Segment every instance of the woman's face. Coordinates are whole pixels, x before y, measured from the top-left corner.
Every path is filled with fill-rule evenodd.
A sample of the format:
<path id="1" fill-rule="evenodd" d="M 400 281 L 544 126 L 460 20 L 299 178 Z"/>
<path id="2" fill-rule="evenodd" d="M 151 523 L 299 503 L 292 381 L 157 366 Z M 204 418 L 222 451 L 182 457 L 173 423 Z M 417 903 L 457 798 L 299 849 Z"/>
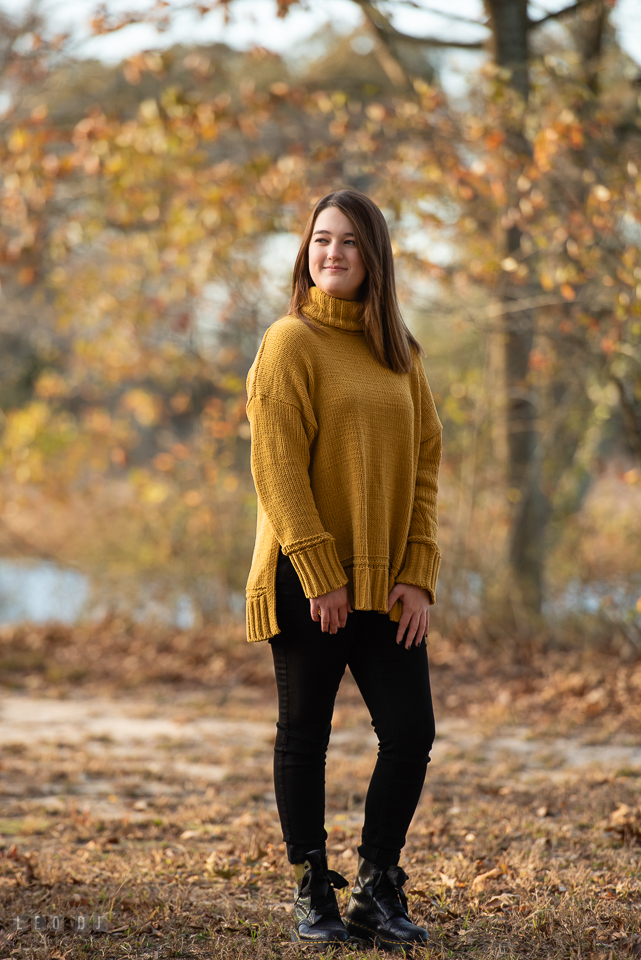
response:
<path id="1" fill-rule="evenodd" d="M 336 298 L 350 301 L 357 300 L 360 288 L 366 278 L 367 272 L 356 245 L 352 222 L 338 208 L 330 206 L 321 211 L 315 222 L 309 249 L 309 268 L 311 276 L 316 286 L 325 293 Z"/>

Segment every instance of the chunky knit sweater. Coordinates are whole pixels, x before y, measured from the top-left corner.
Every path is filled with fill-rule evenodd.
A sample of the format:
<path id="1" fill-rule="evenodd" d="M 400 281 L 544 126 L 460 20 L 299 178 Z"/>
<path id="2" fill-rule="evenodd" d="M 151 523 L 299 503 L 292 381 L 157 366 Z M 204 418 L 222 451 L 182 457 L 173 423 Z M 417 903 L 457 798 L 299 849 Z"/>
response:
<path id="1" fill-rule="evenodd" d="M 304 313 L 319 329 L 312 329 L 294 316 L 283 317 L 268 328 L 247 379 L 248 415 L 252 431 L 252 471 L 258 496 L 257 538 L 247 586 L 247 629 L 249 641 L 265 640 L 280 632 L 277 622 L 275 580 L 280 547 L 291 560 L 308 598 L 319 596 L 347 584 L 353 609 L 387 612 L 388 593 L 397 582 L 425 587 L 434 603 L 440 555 L 437 543 L 437 482 L 441 451 L 441 426 L 420 358 L 416 355 L 411 373 L 396 373 L 379 363 L 369 350 L 362 331 L 362 304 L 332 298 L 313 286 Z M 403 606 L 398 601 L 389 613 L 392 620 L 399 621 Z"/>

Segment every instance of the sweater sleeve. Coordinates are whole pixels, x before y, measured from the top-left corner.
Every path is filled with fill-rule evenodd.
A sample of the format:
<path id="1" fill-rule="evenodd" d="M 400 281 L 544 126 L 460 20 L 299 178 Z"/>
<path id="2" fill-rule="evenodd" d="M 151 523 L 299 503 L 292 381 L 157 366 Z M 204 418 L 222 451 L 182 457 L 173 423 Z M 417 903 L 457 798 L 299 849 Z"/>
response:
<path id="1" fill-rule="evenodd" d="M 347 584 L 348 578 L 339 560 L 334 537 L 324 529 L 314 499 L 309 478 L 310 448 L 318 430 L 309 395 L 309 371 L 295 341 L 268 332 L 248 379 L 248 396 L 247 413 L 252 432 L 251 463 L 253 477 L 260 502 L 284 554 L 289 556 L 308 598 L 322 595 Z"/>
<path id="2" fill-rule="evenodd" d="M 397 582 L 419 586 L 428 591 L 431 602 L 435 603 L 436 583 L 440 566 L 440 552 L 437 541 L 438 530 L 437 507 L 438 477 L 442 446 L 441 440 L 442 428 L 422 364 L 418 360 L 421 401 L 421 439 L 417 470 L 413 508 L 404 563 L 397 577 Z"/>

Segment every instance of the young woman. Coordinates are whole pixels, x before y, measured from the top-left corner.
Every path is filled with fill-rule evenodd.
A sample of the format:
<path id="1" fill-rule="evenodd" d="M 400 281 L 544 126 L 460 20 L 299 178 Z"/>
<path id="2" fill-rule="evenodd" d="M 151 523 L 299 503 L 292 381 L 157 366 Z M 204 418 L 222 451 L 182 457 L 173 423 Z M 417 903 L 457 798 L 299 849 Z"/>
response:
<path id="1" fill-rule="evenodd" d="M 402 886 L 408 877 L 397 864 L 423 785 L 435 731 L 425 642 L 440 560 L 437 542 L 437 480 L 441 451 L 441 426 L 424 372 L 418 344 L 402 320 L 397 302 L 390 237 L 381 211 L 366 195 L 344 189 L 321 198 L 310 217 L 295 265 L 289 314 L 268 328 L 248 377 L 248 415 L 252 430 L 252 470 L 258 495 L 257 539 L 247 587 L 248 640 L 270 640 L 280 701 L 274 765 L 276 798 L 285 842 L 296 880 L 293 940 L 326 943 L 358 937 L 392 949 L 427 940 L 426 930 L 410 922 Z M 326 865 L 324 816 L 325 761 L 336 694 L 348 665 L 370 712 L 380 745 L 367 795 L 357 878 L 343 923 L 333 890 L 348 883 Z"/>

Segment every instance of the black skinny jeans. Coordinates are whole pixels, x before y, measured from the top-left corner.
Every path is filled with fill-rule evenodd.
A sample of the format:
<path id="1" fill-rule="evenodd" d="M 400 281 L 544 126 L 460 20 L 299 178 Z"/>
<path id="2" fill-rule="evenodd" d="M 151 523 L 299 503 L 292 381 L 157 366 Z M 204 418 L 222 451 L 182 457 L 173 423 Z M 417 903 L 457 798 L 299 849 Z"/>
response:
<path id="1" fill-rule="evenodd" d="M 291 561 L 280 553 L 276 586 L 278 623 L 282 632 L 270 640 L 274 660 L 279 706 L 274 762 L 275 794 L 290 863 L 303 862 L 308 851 L 325 848 L 325 762 L 336 695 L 347 665 L 350 669 L 370 713 L 379 744 L 377 761 L 367 791 L 360 856 L 384 868 L 397 864 L 423 785 L 435 731 L 425 642 L 408 650 L 394 641 L 399 624 L 374 611 L 356 611 L 348 615 L 346 626 L 333 635 L 321 632 L 321 625 L 311 619 L 309 604 Z"/>

